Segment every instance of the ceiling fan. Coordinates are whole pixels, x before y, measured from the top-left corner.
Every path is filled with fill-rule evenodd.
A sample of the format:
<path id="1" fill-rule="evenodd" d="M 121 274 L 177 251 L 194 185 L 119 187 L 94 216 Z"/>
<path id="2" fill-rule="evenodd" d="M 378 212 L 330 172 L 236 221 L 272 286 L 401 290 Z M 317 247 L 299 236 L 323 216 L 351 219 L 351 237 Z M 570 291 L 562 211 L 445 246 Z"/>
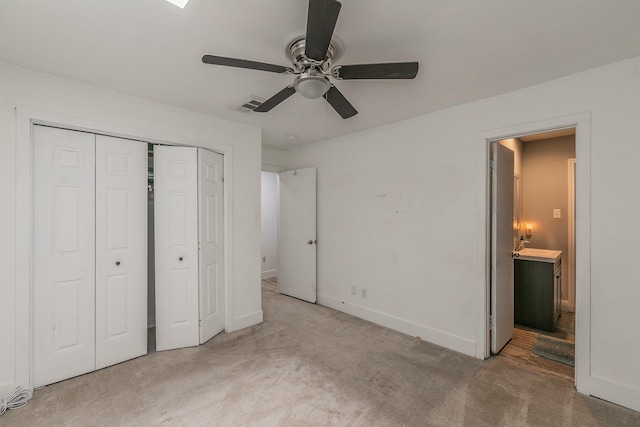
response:
<path id="1" fill-rule="evenodd" d="M 297 92 L 309 99 L 324 97 L 344 120 L 358 114 L 356 110 L 330 80 L 329 76 L 337 80 L 374 79 L 413 79 L 417 75 L 419 64 L 414 62 L 379 63 L 352 65 L 333 65 L 333 60 L 338 58 L 342 53 L 343 49 L 342 43 L 334 35 L 334 30 L 342 4 L 336 0 L 309 0 L 306 34 L 296 38 L 288 43 L 285 50 L 292 62 L 294 68 L 247 60 L 210 55 L 204 55 L 202 59 L 203 63 L 285 74 L 297 75 L 292 83 L 253 110 L 266 113 Z"/>

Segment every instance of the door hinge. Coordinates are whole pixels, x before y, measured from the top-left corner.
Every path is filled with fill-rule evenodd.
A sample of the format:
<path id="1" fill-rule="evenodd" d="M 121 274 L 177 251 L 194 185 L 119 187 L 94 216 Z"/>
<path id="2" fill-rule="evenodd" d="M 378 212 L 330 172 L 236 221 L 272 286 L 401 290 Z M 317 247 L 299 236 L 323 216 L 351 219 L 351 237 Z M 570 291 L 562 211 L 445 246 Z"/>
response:
<path id="1" fill-rule="evenodd" d="M 494 169 L 494 162 L 495 161 L 491 160 L 489 162 L 489 168 L 492 172 Z"/>
<path id="2" fill-rule="evenodd" d="M 490 315 L 489 318 L 489 325 L 490 331 L 493 327 L 493 316 Z"/>

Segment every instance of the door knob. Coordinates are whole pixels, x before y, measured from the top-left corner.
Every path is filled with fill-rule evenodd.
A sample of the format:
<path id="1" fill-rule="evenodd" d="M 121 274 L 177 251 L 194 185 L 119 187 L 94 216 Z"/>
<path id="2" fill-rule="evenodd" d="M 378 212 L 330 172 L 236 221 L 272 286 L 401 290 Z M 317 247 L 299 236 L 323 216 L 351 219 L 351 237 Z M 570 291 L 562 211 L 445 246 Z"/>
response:
<path id="1" fill-rule="evenodd" d="M 117 266 L 118 266 L 122 263 L 120 261 L 116 261 L 115 264 Z"/>
<path id="2" fill-rule="evenodd" d="M 307 244 L 312 245 L 313 244 L 313 240 L 309 240 L 307 243 Z"/>
<path id="3" fill-rule="evenodd" d="M 183 261 L 183 257 L 179 257 L 179 261 Z"/>

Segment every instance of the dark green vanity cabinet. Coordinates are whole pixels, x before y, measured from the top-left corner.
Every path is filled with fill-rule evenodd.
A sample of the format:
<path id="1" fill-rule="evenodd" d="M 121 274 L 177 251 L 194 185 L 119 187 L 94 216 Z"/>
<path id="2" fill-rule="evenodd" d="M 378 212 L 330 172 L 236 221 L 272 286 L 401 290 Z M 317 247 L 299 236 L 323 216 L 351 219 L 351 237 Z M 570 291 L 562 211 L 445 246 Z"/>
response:
<path id="1" fill-rule="evenodd" d="M 550 262 L 514 259 L 514 319 L 516 324 L 547 331 L 554 332 L 556 322 L 560 314 L 560 262 Z"/>

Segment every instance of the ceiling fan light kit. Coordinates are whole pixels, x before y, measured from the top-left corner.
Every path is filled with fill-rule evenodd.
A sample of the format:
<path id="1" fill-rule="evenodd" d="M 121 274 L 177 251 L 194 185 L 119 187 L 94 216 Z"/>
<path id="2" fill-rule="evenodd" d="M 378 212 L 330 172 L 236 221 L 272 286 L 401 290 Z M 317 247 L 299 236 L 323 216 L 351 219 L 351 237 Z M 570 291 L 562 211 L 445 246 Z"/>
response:
<path id="1" fill-rule="evenodd" d="M 312 68 L 297 76 L 294 81 L 294 87 L 298 93 L 299 93 L 304 97 L 310 99 L 314 99 L 322 97 L 327 92 L 331 85 L 329 79 L 321 73 Z"/>
<path id="2" fill-rule="evenodd" d="M 204 55 L 202 61 L 207 64 L 258 70 L 288 75 L 296 74 L 293 82 L 252 111 L 259 112 L 268 112 L 298 91 L 304 98 L 313 99 L 323 97 L 343 119 L 353 117 L 357 111 L 331 81 L 329 77 L 339 80 L 374 79 L 412 79 L 416 77 L 419 67 L 417 62 L 383 63 L 331 66 L 343 54 L 344 48 L 342 41 L 333 33 L 342 4 L 336 0 L 309 0 L 306 33 L 287 44 L 285 50 L 294 68 L 254 61 L 209 55 Z"/>

